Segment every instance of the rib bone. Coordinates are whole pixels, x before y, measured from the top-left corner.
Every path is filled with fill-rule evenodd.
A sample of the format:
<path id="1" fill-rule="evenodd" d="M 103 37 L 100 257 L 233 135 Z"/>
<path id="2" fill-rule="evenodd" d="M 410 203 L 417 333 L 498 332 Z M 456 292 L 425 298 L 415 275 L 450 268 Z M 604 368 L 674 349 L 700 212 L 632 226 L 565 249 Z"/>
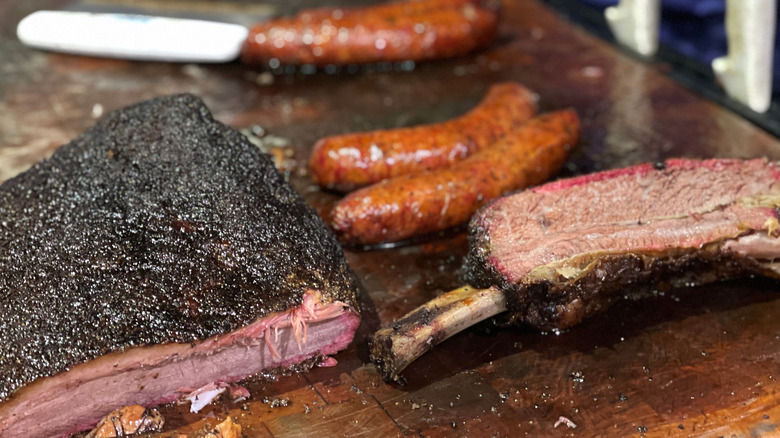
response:
<path id="1" fill-rule="evenodd" d="M 506 299 L 503 292 L 494 287 L 483 289 L 476 289 L 470 286 L 464 286 L 441 295 L 424 304 L 393 323 L 378 330 L 371 339 L 371 359 L 376 365 L 386 380 L 398 380 L 399 373 L 413 361 L 443 341 L 476 323 L 506 311 Z"/>

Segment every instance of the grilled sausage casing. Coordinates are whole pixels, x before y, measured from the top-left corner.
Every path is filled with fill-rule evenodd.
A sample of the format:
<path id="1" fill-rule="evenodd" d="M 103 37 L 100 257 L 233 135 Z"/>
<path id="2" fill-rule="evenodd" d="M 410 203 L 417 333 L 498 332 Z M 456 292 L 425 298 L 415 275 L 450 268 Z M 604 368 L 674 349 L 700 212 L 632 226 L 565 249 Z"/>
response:
<path id="1" fill-rule="evenodd" d="M 469 155 L 486 147 L 532 117 L 537 111 L 536 94 L 518 83 L 507 82 L 493 85 L 479 104 L 464 115 L 444 122 L 405 128 L 355 133 L 324 138 L 317 142 L 313 148 L 309 162 L 310 174 L 316 183 L 327 188 L 345 192 L 389 178 L 404 174 L 447 166 Z"/>
<path id="2" fill-rule="evenodd" d="M 311 64 L 319 66 L 364 63 L 431 60 L 461 55 L 485 46 L 491 42 L 496 34 L 500 0 L 406 0 L 359 8 L 322 8 L 303 10 L 294 16 L 270 20 L 253 26 L 242 49 L 241 57 L 244 62 L 255 64 L 266 63 L 274 59 L 281 65 Z"/>
<path id="3" fill-rule="evenodd" d="M 544 182 L 559 170 L 571 149 L 579 139 L 579 120 L 574 110 L 562 110 L 539 116 L 520 127 L 492 146 L 449 167 L 393 178 L 353 192 L 337 203 L 331 213 L 332 226 L 344 243 L 365 245 L 397 241 L 463 224 L 477 209 L 488 201 L 507 193 Z"/>

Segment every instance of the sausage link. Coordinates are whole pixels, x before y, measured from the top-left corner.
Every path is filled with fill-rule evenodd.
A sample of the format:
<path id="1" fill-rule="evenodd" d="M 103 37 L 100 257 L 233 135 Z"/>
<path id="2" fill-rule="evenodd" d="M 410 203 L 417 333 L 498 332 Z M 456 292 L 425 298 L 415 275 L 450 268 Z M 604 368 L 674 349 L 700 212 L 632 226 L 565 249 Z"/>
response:
<path id="1" fill-rule="evenodd" d="M 319 66 L 382 62 L 418 61 L 458 56 L 485 46 L 491 42 L 496 34 L 500 4 L 498 0 L 407 0 L 359 8 L 321 8 L 305 10 L 292 17 L 270 20 L 253 26 L 242 48 L 242 60 L 247 63 L 262 64 L 274 59 L 281 64 L 311 64 Z"/>
<path id="2" fill-rule="evenodd" d="M 344 243 L 366 245 L 396 241 L 448 228 L 466 222 L 477 209 L 488 201 L 507 193 L 544 182 L 559 170 L 571 149 L 579 139 L 579 120 L 574 110 L 563 110 L 545 114 L 535 118 L 511 133 L 491 147 L 449 167 L 401 176 L 353 192 L 336 204 L 331 213 L 332 227 Z"/>
<path id="3" fill-rule="evenodd" d="M 493 85 L 479 104 L 464 115 L 444 122 L 405 128 L 355 133 L 323 138 L 314 145 L 309 162 L 310 174 L 316 183 L 326 188 L 344 192 L 399 175 L 447 166 L 491 144 L 533 116 L 537 112 L 536 95 L 519 83 L 507 82 Z"/>

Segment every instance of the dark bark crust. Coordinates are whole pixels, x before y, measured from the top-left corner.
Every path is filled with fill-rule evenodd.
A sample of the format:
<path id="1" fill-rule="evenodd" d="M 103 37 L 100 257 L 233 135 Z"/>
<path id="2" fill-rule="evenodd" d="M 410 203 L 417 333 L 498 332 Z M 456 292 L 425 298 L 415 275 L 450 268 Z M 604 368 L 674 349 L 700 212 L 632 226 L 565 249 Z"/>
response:
<path id="1" fill-rule="evenodd" d="M 263 316 L 300 305 L 306 289 L 320 290 L 325 300 L 339 300 L 356 306 L 357 284 L 337 242 L 321 220 L 279 175 L 270 158 L 262 154 L 237 132 L 214 120 L 202 102 L 193 96 L 181 95 L 151 100 L 110 114 L 102 121 L 37 165 L 0 186 L 0 402 L 9 398 L 17 389 L 38 378 L 50 376 L 106 353 L 137 346 L 171 342 L 188 343 L 231 331 Z"/>
<path id="2" fill-rule="evenodd" d="M 621 254 L 604 254 L 578 258 L 575 264 L 588 267 L 582 276 L 570 280 L 558 276 L 532 279 L 526 276 L 517 283 L 511 283 L 488 262 L 489 252 L 483 236 L 479 236 L 480 230 L 472 232 L 470 250 L 466 260 L 467 268 L 466 279 L 468 283 L 481 288 L 496 285 L 505 293 L 508 302 L 509 322 L 524 323 L 543 330 L 569 328 L 589 316 L 606 309 L 621 298 L 640 298 L 651 293 L 653 289 L 682 286 L 686 284 L 702 284 L 754 274 L 776 278 L 780 277 L 757 260 L 720 249 L 720 244 L 714 243 L 702 249 L 673 249 L 655 252 L 637 252 Z"/>

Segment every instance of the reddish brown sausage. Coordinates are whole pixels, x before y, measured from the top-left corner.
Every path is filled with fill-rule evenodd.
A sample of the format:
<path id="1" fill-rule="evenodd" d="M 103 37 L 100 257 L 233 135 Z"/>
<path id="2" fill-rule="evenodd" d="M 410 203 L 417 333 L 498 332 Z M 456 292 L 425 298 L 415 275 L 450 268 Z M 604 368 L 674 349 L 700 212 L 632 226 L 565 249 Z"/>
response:
<path id="1" fill-rule="evenodd" d="M 457 56 L 485 46 L 492 41 L 496 33 L 500 0 L 407 0 L 360 8 L 324 8 L 305 10 L 295 16 L 267 21 L 253 26 L 242 49 L 242 61 L 261 65 L 275 59 L 277 64 L 312 64 L 317 65 L 407 61 L 417 61 Z"/>
<path id="2" fill-rule="evenodd" d="M 414 236 L 441 230 L 464 223 L 484 203 L 509 192 L 544 182 L 559 170 L 579 136 L 579 119 L 572 109 L 545 114 L 533 119 L 490 147 L 448 167 L 389 179 L 349 194 L 336 205 L 331 214 L 332 226 L 341 239 L 348 244 L 374 244 L 401 240 Z"/>
<path id="3" fill-rule="evenodd" d="M 446 166 L 486 147 L 532 117 L 537 109 L 535 94 L 518 83 L 509 82 L 493 85 L 480 103 L 468 113 L 445 122 L 405 128 L 357 133 L 323 138 L 314 145 L 309 162 L 310 173 L 315 182 L 326 188 L 342 191 L 348 191 L 398 175 Z"/>

